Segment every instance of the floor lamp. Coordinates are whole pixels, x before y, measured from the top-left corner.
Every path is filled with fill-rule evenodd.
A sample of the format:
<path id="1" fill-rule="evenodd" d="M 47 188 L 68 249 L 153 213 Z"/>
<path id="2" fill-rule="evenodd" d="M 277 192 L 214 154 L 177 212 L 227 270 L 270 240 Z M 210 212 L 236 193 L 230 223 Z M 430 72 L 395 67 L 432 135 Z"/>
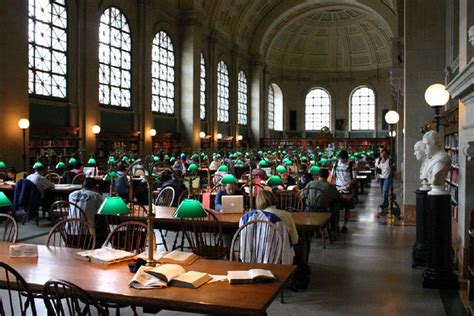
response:
<path id="1" fill-rule="evenodd" d="M 426 89 L 424 97 L 425 97 L 425 100 L 430 107 L 434 109 L 435 113 L 436 131 L 439 132 L 440 120 L 440 109 L 449 101 L 450 95 L 446 88 L 443 84 L 432 84 Z"/>
<path id="2" fill-rule="evenodd" d="M 23 153 L 22 157 L 23 161 L 23 170 L 24 172 L 28 172 L 27 168 L 27 164 L 26 159 L 27 159 L 26 150 L 26 130 L 29 128 L 30 124 L 29 120 L 25 118 L 23 118 L 18 121 L 18 125 L 21 130 L 22 128 L 23 142 Z"/>
<path id="3" fill-rule="evenodd" d="M 394 131 L 394 127 L 399 121 L 400 116 L 396 111 L 390 110 L 392 111 L 387 112 L 385 116 L 385 120 L 389 126 L 390 129 L 389 134 L 390 144 L 390 148 L 393 154 L 393 160 L 391 165 L 392 173 L 395 171 L 395 164 L 396 158 L 394 146 L 395 144 L 395 140 L 396 132 Z M 391 173 L 392 181 L 390 188 L 389 211 L 391 217 L 394 218 L 394 216 L 399 217 L 400 215 L 400 209 L 396 200 L 396 196 L 393 191 L 394 183 L 393 184 L 395 176 Z"/>

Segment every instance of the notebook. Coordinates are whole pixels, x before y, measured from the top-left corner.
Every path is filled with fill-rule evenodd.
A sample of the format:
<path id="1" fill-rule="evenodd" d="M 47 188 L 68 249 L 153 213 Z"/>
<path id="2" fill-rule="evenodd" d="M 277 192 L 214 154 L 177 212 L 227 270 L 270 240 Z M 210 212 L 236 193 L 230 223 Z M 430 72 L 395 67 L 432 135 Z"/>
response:
<path id="1" fill-rule="evenodd" d="M 243 205 L 243 196 L 239 195 L 231 195 L 229 196 L 222 196 L 222 206 L 221 213 L 243 213 L 244 208 Z"/>

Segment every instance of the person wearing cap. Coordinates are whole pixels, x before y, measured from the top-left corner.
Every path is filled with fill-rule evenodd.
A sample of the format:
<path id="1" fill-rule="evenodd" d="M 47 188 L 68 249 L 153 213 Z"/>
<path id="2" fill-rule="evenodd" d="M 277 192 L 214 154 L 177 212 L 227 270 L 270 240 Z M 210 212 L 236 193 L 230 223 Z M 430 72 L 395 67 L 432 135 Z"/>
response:
<path id="1" fill-rule="evenodd" d="M 54 184 L 48 180 L 43 176 L 44 172 L 44 168 L 42 164 L 38 163 L 34 169 L 35 172 L 31 174 L 26 179 L 34 183 L 40 192 L 41 193 L 41 197 L 43 200 L 44 196 L 44 191 L 50 189 L 54 189 Z"/>
<path id="2" fill-rule="evenodd" d="M 225 184 L 223 188 L 217 192 L 215 199 L 215 210 L 220 212 L 222 208 L 222 197 L 224 196 L 237 195 L 243 195 L 243 193 L 237 186 L 238 182 L 235 178 L 235 182 Z"/>
<path id="3" fill-rule="evenodd" d="M 95 227 L 95 216 L 98 210 L 104 199 L 103 199 L 102 195 L 94 191 L 96 187 L 97 183 L 94 178 L 85 178 L 83 184 L 82 189 L 74 191 L 70 193 L 68 198 L 69 202 L 76 204 L 79 208 L 83 210 L 86 216 L 87 221 L 93 226 Z M 75 208 L 77 207 L 71 206 L 68 214 L 68 218 L 81 218 L 80 211 Z"/>

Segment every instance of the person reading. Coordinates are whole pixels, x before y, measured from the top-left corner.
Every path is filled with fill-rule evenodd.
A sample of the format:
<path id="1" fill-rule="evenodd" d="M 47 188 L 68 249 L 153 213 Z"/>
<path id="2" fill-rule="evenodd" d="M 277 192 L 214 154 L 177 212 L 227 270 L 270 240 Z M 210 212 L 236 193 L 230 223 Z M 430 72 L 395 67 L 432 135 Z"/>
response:
<path id="1" fill-rule="evenodd" d="M 237 195 L 243 195 L 243 192 L 239 189 L 237 187 L 237 180 L 234 181 L 236 182 L 226 184 L 223 189 L 219 190 L 216 195 L 215 200 L 215 210 L 220 212 L 222 209 L 222 197 L 224 196 Z"/>
<path id="2" fill-rule="evenodd" d="M 74 203 L 83 210 L 86 216 L 87 221 L 95 227 L 95 218 L 97 211 L 104 200 L 101 194 L 100 194 L 95 191 L 96 183 L 95 179 L 91 178 L 85 178 L 83 184 L 82 189 L 73 192 L 69 194 L 69 202 Z M 80 218 L 81 216 L 80 211 L 73 206 L 72 205 L 68 214 L 68 218 Z"/>

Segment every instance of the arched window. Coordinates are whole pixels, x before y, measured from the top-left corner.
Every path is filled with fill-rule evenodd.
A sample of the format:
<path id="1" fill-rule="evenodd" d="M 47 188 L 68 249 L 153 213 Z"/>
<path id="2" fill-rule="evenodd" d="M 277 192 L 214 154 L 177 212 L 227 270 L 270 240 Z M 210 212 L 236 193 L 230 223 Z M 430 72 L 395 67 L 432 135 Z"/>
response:
<path id="1" fill-rule="evenodd" d="M 206 118 L 206 65 L 203 53 L 201 51 L 200 58 L 200 119 L 203 120 Z"/>
<path id="2" fill-rule="evenodd" d="M 105 10 L 100 19 L 99 38 L 99 103 L 103 105 L 130 108 L 131 106 L 131 35 L 129 26 L 126 18 L 118 8 L 112 7 Z"/>
<path id="3" fill-rule="evenodd" d="M 278 131 L 283 131 L 283 94 L 281 88 L 276 84 L 273 83 L 269 85 L 268 94 L 268 128 Z"/>
<path id="4" fill-rule="evenodd" d="M 247 79 L 245 73 L 241 70 L 238 75 L 238 124 L 245 125 L 247 125 L 247 117 L 248 99 L 247 94 L 248 96 L 248 90 Z"/>
<path id="5" fill-rule="evenodd" d="M 229 122 L 229 75 L 228 68 L 224 61 L 220 61 L 218 64 L 217 75 L 217 122 Z"/>
<path id="6" fill-rule="evenodd" d="M 152 54 L 152 111 L 167 114 L 173 114 L 175 111 L 175 61 L 174 48 L 171 39 L 166 32 L 160 31 L 156 35 L 153 41 Z"/>
<path id="7" fill-rule="evenodd" d="M 67 30 L 67 12 L 65 0 L 47 1 L 33 0 L 29 0 L 28 40 L 29 46 L 29 93 L 33 95 L 38 95 L 61 98 L 67 98 L 67 47 L 68 43 Z"/>
<path id="8" fill-rule="evenodd" d="M 325 90 L 318 87 L 314 88 L 307 93 L 305 101 L 305 130 L 321 130 L 321 128 L 326 127 L 331 128 L 331 99 L 329 93 Z"/>
<path id="9" fill-rule="evenodd" d="M 351 130 L 375 130 L 375 95 L 373 90 L 367 86 L 361 86 L 354 90 L 351 96 Z"/>

